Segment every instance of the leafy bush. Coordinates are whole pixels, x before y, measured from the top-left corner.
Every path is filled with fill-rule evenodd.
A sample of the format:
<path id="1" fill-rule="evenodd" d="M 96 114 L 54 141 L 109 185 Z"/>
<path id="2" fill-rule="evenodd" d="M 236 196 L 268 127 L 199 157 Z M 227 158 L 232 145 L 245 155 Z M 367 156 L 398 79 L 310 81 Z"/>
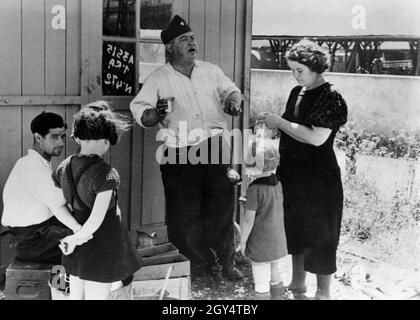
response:
<path id="1" fill-rule="evenodd" d="M 397 233 L 405 229 L 411 228 L 420 222 L 420 199 L 415 198 L 414 194 L 405 189 L 398 190 L 391 201 L 385 201 L 378 195 L 378 191 L 375 186 L 365 179 L 357 175 L 350 175 L 344 182 L 344 204 L 342 228 L 342 233 L 349 235 L 353 238 L 362 241 L 376 238 L 380 235 Z"/>
<path id="2" fill-rule="evenodd" d="M 349 156 L 353 155 L 357 153 L 367 155 L 385 157 L 398 159 L 417 160 L 420 158 L 420 136 L 418 133 L 401 130 L 397 131 L 392 131 L 390 135 L 378 134 L 364 130 L 357 130 L 355 122 L 349 121 L 346 125 L 341 128 L 337 134 L 336 141 L 337 147 L 345 152 Z"/>
<path id="3" fill-rule="evenodd" d="M 374 186 L 367 181 L 359 178 L 355 175 L 350 178 L 346 179 L 343 186 L 344 192 L 344 203 L 342 227 L 342 233 L 362 241 L 372 238 L 376 233 L 381 231 L 378 227 L 385 214 L 386 209 L 383 202 L 378 197 Z"/>

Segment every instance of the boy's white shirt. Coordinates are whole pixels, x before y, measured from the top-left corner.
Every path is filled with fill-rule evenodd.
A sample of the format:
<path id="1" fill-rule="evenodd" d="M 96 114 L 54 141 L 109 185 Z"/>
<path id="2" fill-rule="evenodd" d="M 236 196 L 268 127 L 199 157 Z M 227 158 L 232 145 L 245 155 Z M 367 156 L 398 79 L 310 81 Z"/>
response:
<path id="1" fill-rule="evenodd" d="M 3 192 L 3 201 L 4 205 L 1 223 L 5 226 L 14 227 L 24 227 L 41 223 L 52 217 L 54 209 L 66 205 L 66 201 L 61 189 L 56 187 L 51 176 L 52 172 L 51 163 L 42 157 L 40 153 L 30 148 L 27 155 L 17 160 L 6 182 Z"/>

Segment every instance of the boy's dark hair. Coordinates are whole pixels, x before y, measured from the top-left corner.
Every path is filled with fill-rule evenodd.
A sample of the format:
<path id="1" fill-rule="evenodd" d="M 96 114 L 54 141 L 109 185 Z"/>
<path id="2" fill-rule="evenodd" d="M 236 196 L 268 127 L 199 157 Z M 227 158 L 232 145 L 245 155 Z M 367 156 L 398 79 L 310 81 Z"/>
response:
<path id="1" fill-rule="evenodd" d="M 53 113 L 44 111 L 38 115 L 31 121 L 31 125 L 30 125 L 32 134 L 37 133 L 44 137 L 44 136 L 48 134 L 50 129 L 63 128 L 67 129 L 67 126 L 63 119 L 60 115 Z"/>
<path id="2" fill-rule="evenodd" d="M 128 130 L 132 124 L 119 115 L 111 110 L 107 102 L 103 101 L 98 101 L 87 105 L 74 116 L 72 136 L 81 140 L 97 140 L 104 139 L 109 140 L 111 145 L 115 145 L 119 140 L 123 132 Z"/>
<path id="3" fill-rule="evenodd" d="M 311 70 L 320 74 L 327 70 L 330 65 L 330 56 L 328 52 L 314 42 L 307 39 L 303 39 L 297 43 L 287 52 L 286 57 L 287 61 L 294 61 L 307 66 Z"/>

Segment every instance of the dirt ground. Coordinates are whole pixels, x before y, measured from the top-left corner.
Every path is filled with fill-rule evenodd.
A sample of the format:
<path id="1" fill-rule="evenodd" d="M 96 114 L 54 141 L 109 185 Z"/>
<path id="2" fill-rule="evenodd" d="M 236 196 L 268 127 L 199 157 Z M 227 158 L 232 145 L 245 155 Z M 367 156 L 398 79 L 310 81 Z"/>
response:
<path id="1" fill-rule="evenodd" d="M 363 252 L 358 252 L 353 245 L 344 245 L 337 252 L 337 272 L 333 275 L 331 283 L 331 300 L 420 300 L 420 266 L 403 269 L 382 261 L 373 259 Z M 192 280 L 192 300 L 254 300 L 252 272 L 250 264 L 237 255 L 237 266 L 244 274 L 244 280 L 237 282 L 229 282 L 217 275 L 209 275 L 198 278 Z M 281 269 L 284 285 L 290 284 L 293 266 L 290 254 L 281 260 Z M 307 273 L 307 293 L 299 300 L 313 300 L 316 290 L 316 275 Z M 296 300 L 291 294 L 284 296 L 284 300 Z"/>
<path id="2" fill-rule="evenodd" d="M 233 282 L 225 280 L 218 274 L 208 275 L 192 279 L 192 300 L 254 300 L 254 295 L 252 273 L 250 264 L 239 257 L 237 260 L 237 267 L 243 272 L 244 276 L 243 281 Z M 354 289 L 348 284 L 344 283 L 339 277 L 335 276 L 332 280 L 331 289 L 331 299 L 336 300 L 371 300 L 369 297 Z M 291 281 L 291 255 L 283 258 L 281 265 L 283 280 L 286 285 Z M 307 284 L 308 290 L 303 299 L 310 299 L 314 297 L 316 289 L 316 278 L 313 274 L 308 274 L 307 279 Z M 347 258 L 346 263 L 356 263 L 357 259 Z M 293 300 L 294 296 L 286 295 L 284 300 Z M 339 258 L 339 265 L 343 260 Z"/>
<path id="3" fill-rule="evenodd" d="M 241 259 L 237 259 L 237 267 L 243 272 L 244 277 L 241 281 L 235 282 L 228 281 L 224 279 L 217 273 L 204 275 L 196 278 L 193 278 L 191 282 L 191 300 L 253 300 L 254 296 L 252 274 L 251 268 L 249 264 Z M 332 286 L 333 299 L 339 299 L 352 300 L 357 298 L 357 293 L 349 287 L 340 282 L 334 278 Z M 284 281 L 286 284 L 290 281 L 291 269 L 291 257 L 284 257 L 282 264 L 282 272 L 284 276 Z M 316 288 L 316 280 L 310 274 L 308 277 L 308 291 L 307 296 L 309 297 L 313 296 Z M 4 299 L 4 293 L 0 290 L 0 300 Z M 285 299 L 292 299 L 293 297 L 286 296 Z"/>
<path id="4" fill-rule="evenodd" d="M 333 277 L 331 285 L 331 300 L 380 300 L 401 299 L 406 300 L 410 299 L 415 300 L 420 300 L 419 281 L 417 275 L 420 275 L 420 269 L 415 273 L 414 278 L 410 278 L 403 270 L 390 267 L 385 268 L 383 264 L 344 250 L 339 250 L 337 256 L 337 263 L 338 269 Z M 252 274 L 250 264 L 244 260 L 239 256 L 237 256 L 237 267 L 243 272 L 244 277 L 241 281 L 235 282 L 228 281 L 224 279 L 218 274 L 209 274 L 191 279 L 191 300 L 253 300 L 254 296 Z M 282 259 L 281 267 L 284 284 L 288 284 L 291 279 L 291 255 Z M 307 274 L 307 284 L 308 290 L 303 299 L 313 299 L 316 289 L 316 277 L 312 274 Z M 389 281 L 381 280 L 380 274 L 388 271 L 388 278 L 394 278 L 393 282 Z M 3 288 L 0 283 L 0 300 L 4 299 Z M 288 295 L 283 298 L 286 300 L 293 300 L 294 296 Z"/>

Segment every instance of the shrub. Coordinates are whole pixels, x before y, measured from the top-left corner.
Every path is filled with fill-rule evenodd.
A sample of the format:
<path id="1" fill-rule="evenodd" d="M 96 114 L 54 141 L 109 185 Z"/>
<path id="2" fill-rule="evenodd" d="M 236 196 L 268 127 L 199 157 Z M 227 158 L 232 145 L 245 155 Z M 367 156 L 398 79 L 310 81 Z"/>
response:
<path id="1" fill-rule="evenodd" d="M 386 209 L 383 202 L 379 199 L 377 191 L 373 185 L 364 179 L 361 179 L 355 175 L 353 175 L 344 181 L 343 185 L 344 193 L 344 202 L 342 228 L 342 233 L 350 236 L 353 238 L 363 241 L 374 237 L 376 233 L 382 231 L 378 229 L 383 227 L 380 222 L 385 215 Z"/>
<path id="2" fill-rule="evenodd" d="M 340 128 L 336 138 L 336 144 L 338 148 L 344 151 L 349 155 L 353 155 L 357 153 L 367 155 L 384 157 L 398 159 L 400 158 L 408 160 L 418 160 L 420 157 L 420 135 L 415 132 L 409 132 L 404 130 L 396 131 L 391 131 L 390 135 L 379 134 L 365 130 L 358 130 L 354 122 L 350 120 L 346 125 Z"/>
<path id="3" fill-rule="evenodd" d="M 378 191 L 374 185 L 365 179 L 356 174 L 348 177 L 344 182 L 344 205 L 342 227 L 342 233 L 360 241 L 374 240 L 385 235 L 394 235 L 403 230 L 414 228 L 420 221 L 420 199 L 414 196 L 415 192 L 411 192 L 406 188 L 398 190 L 391 201 L 385 201 L 378 195 Z"/>

